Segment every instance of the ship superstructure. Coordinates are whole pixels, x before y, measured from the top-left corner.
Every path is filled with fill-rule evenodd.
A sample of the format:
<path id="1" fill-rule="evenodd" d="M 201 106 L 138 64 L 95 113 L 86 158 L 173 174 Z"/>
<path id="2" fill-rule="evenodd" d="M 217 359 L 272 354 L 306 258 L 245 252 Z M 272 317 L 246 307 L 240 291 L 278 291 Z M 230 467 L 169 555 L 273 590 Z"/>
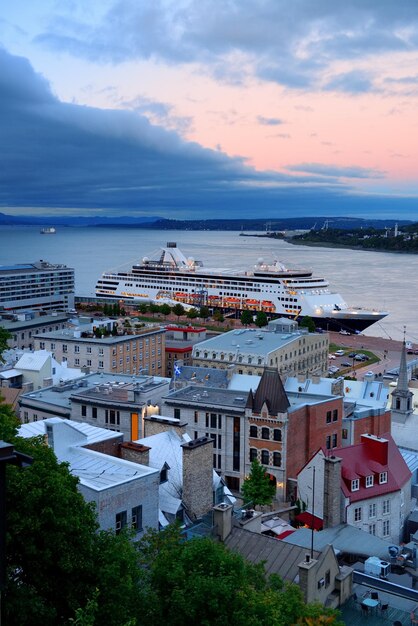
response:
<path id="1" fill-rule="evenodd" d="M 200 261 L 185 256 L 174 242 L 170 242 L 154 256 L 144 257 L 141 263 L 133 265 L 129 272 L 105 272 L 97 282 L 96 297 L 122 299 L 134 301 L 178 302 L 195 307 L 206 306 L 224 311 L 264 311 L 269 314 L 297 318 L 310 315 L 318 326 L 326 329 L 360 331 L 386 316 L 386 312 L 349 307 L 340 294 L 331 291 L 326 279 L 314 277 L 310 270 L 288 268 L 276 261 L 269 265 L 260 258 L 252 271 L 243 271 L 205 269 Z"/>

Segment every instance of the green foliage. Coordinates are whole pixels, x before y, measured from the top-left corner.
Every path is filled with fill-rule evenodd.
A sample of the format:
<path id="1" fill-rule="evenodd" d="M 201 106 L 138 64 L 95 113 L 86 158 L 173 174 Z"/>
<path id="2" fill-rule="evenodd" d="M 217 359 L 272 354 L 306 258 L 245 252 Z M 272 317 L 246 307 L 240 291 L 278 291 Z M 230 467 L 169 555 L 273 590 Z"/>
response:
<path id="1" fill-rule="evenodd" d="M 300 327 L 307 328 L 310 333 L 314 333 L 315 331 L 315 324 L 313 320 L 310 316 L 304 316 L 301 321 L 300 323 Z"/>
<path id="2" fill-rule="evenodd" d="M 144 303 L 142 303 L 138 306 L 138 310 L 141 314 L 145 314 L 147 313 L 149 309 L 148 304 Z"/>
<path id="3" fill-rule="evenodd" d="M 240 320 L 242 325 L 247 326 L 252 324 L 253 322 L 253 315 L 252 311 L 246 310 L 242 311 L 242 312 Z"/>
<path id="4" fill-rule="evenodd" d="M 204 306 L 203 306 L 200 308 L 199 317 L 205 320 L 207 320 L 210 316 L 210 312 L 208 307 Z"/>
<path id="5" fill-rule="evenodd" d="M 268 324 L 268 320 L 267 315 L 264 311 L 258 311 L 256 316 L 255 323 L 259 328 L 266 326 Z"/>
<path id="6" fill-rule="evenodd" d="M 148 308 L 154 318 L 154 316 L 155 314 L 160 312 L 160 305 L 159 305 L 155 303 L 150 303 L 149 307 Z"/>
<path id="7" fill-rule="evenodd" d="M 271 503 L 276 492 L 276 488 L 274 483 L 271 483 L 268 475 L 264 467 L 263 467 L 256 458 L 251 465 L 251 470 L 249 476 L 244 481 L 242 488 L 242 493 L 246 501 L 250 501 L 255 505 L 263 505 Z"/>
<path id="8" fill-rule="evenodd" d="M 197 318 L 199 315 L 199 311 L 195 308 L 191 308 L 187 313 L 187 317 L 192 320 Z"/>
<path id="9" fill-rule="evenodd" d="M 166 303 L 165 303 L 160 306 L 160 312 L 165 316 L 166 316 L 170 315 L 171 311 L 171 306 Z"/>
<path id="10" fill-rule="evenodd" d="M 185 310 L 182 304 L 180 303 L 176 303 L 172 308 L 172 310 L 173 314 L 177 316 L 177 318 L 184 315 L 185 314 Z"/>
<path id="11" fill-rule="evenodd" d="M 213 315 L 213 318 L 215 322 L 222 323 L 224 320 L 224 316 L 221 311 L 217 310 L 216 309 Z"/>
<path id="12" fill-rule="evenodd" d="M 12 443 L 17 434 L 20 423 L 18 419 L 11 406 L 4 403 L 4 398 L 0 397 L 0 440 L 7 442 Z"/>
<path id="13" fill-rule="evenodd" d="M 4 328 L 5 327 L 0 326 L 0 362 L 4 362 L 2 355 L 5 350 L 8 349 L 8 341 L 12 336 L 10 332 Z"/>

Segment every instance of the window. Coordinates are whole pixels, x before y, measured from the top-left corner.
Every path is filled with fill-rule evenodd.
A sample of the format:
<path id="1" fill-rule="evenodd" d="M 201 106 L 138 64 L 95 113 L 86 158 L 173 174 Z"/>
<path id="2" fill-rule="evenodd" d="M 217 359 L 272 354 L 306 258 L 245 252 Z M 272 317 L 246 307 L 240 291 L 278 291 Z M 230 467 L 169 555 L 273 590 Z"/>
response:
<path id="1" fill-rule="evenodd" d="M 123 528 L 125 528 L 127 524 L 127 511 L 122 511 L 116 514 L 116 524 L 115 526 L 116 534 L 119 534 Z"/>
<path id="2" fill-rule="evenodd" d="M 97 407 L 92 407 L 92 417 L 93 419 L 97 419 Z"/>
<path id="3" fill-rule="evenodd" d="M 273 455 L 273 466 L 276 467 L 280 467 L 281 465 L 281 453 L 279 452 L 274 452 Z"/>
<path id="4" fill-rule="evenodd" d="M 376 517 L 376 503 L 371 503 L 373 504 L 369 504 L 369 518 L 373 518 Z"/>
<path id="5" fill-rule="evenodd" d="M 382 484 L 387 483 L 387 472 L 385 471 L 386 472 L 381 472 L 379 475 L 379 484 Z"/>
<path id="6" fill-rule="evenodd" d="M 332 448 L 338 447 L 337 446 L 337 436 L 338 438 L 337 434 L 333 434 L 332 437 Z"/>
<path id="7" fill-rule="evenodd" d="M 374 483 L 374 479 L 373 475 L 368 475 L 370 476 L 366 476 L 365 483 L 366 488 L 372 487 Z"/>
<path id="8" fill-rule="evenodd" d="M 390 534 L 390 521 L 388 520 L 384 520 L 383 523 L 383 535 L 384 537 L 388 537 Z"/>
<path id="9" fill-rule="evenodd" d="M 351 492 L 358 491 L 360 486 L 359 483 L 359 479 L 353 479 L 351 482 Z"/>
<path id="10" fill-rule="evenodd" d="M 86 352 L 87 350 L 87 354 L 91 354 L 92 353 L 92 349 L 91 347 L 87 347 Z"/>
<path id="11" fill-rule="evenodd" d="M 86 417 L 87 415 L 87 409 L 86 405 L 82 405 L 81 408 L 81 413 L 82 417 Z"/>
<path id="12" fill-rule="evenodd" d="M 28 423 L 29 422 L 29 418 L 28 411 L 24 411 L 24 423 Z"/>
<path id="13" fill-rule="evenodd" d="M 120 425 L 120 412 L 112 409 L 108 410 L 107 408 L 105 411 L 105 422 L 106 424 L 115 425 Z"/>
<path id="14" fill-rule="evenodd" d="M 211 413 L 210 416 L 210 427 L 212 428 L 216 428 L 217 426 L 217 414 L 213 413 Z"/>
<path id="15" fill-rule="evenodd" d="M 40 349 L 43 350 L 45 349 L 45 342 L 40 342 Z"/>
<path id="16" fill-rule="evenodd" d="M 250 462 L 251 462 L 257 459 L 257 449 L 255 448 L 250 448 Z"/>
<path id="17" fill-rule="evenodd" d="M 218 428 L 221 429 L 222 427 L 222 416 L 220 413 L 218 416 Z"/>
<path id="18" fill-rule="evenodd" d="M 74 346 L 74 351 L 75 353 L 79 353 L 80 351 L 80 347 L 77 345 Z"/>
<path id="19" fill-rule="evenodd" d="M 282 434 L 280 429 L 274 429 L 273 433 L 273 437 L 274 441 L 281 441 L 282 439 Z"/>
<path id="20" fill-rule="evenodd" d="M 331 423 L 331 419 L 332 413 L 331 411 L 327 411 L 326 416 L 326 424 Z"/>
<path id="21" fill-rule="evenodd" d="M 328 451 L 331 447 L 331 437 L 329 434 L 326 438 L 326 449 L 328 449 Z"/>
<path id="22" fill-rule="evenodd" d="M 92 363 L 91 359 L 87 359 L 87 365 L 89 368 L 92 364 Z"/>
<path id="23" fill-rule="evenodd" d="M 68 352 L 68 348 L 67 344 L 63 344 L 62 347 L 62 349 L 63 353 L 67 353 Z"/>
<path id="24" fill-rule="evenodd" d="M 139 531 L 143 530 L 142 529 L 142 507 L 143 506 L 139 505 L 137 506 L 132 508 L 132 514 L 131 523 L 132 529 Z"/>
<path id="25" fill-rule="evenodd" d="M 33 416 L 33 420 L 34 422 L 38 421 L 38 417 L 36 413 L 34 413 Z"/>
<path id="26" fill-rule="evenodd" d="M 382 509 L 382 513 L 385 515 L 390 513 L 390 501 L 388 500 L 384 500 L 383 502 Z"/>
<path id="27" fill-rule="evenodd" d="M 99 355 L 102 356 L 103 356 L 104 353 L 104 349 L 103 348 L 99 348 Z"/>
<path id="28" fill-rule="evenodd" d="M 269 440 L 270 438 L 270 429 L 266 427 L 263 427 L 262 430 L 262 439 Z"/>
<path id="29" fill-rule="evenodd" d="M 354 521 L 356 522 L 361 521 L 362 517 L 362 508 L 360 507 L 358 507 L 354 509 Z"/>
<path id="30" fill-rule="evenodd" d="M 205 416 L 205 425 L 207 429 L 209 426 L 209 413 L 206 413 Z"/>
<path id="31" fill-rule="evenodd" d="M 181 413 L 180 408 L 174 408 L 174 418 L 179 420 L 181 416 Z"/>
<path id="32" fill-rule="evenodd" d="M 342 429 L 342 439 L 347 439 L 348 437 L 348 429 Z"/>
<path id="33" fill-rule="evenodd" d="M 264 465 L 269 465 L 269 451 L 265 450 L 262 450 L 261 455 L 261 463 Z"/>
<path id="34" fill-rule="evenodd" d="M 376 524 L 374 523 L 369 525 L 369 534 L 374 535 L 376 535 Z"/>
<path id="35" fill-rule="evenodd" d="M 334 422 L 338 420 L 338 409 L 335 409 L 333 410 L 332 421 L 334 421 Z"/>
<path id="36" fill-rule="evenodd" d="M 51 343 L 51 351 L 55 350 L 56 345 L 55 343 Z"/>
<path id="37" fill-rule="evenodd" d="M 330 574 L 330 570 L 327 570 L 325 574 L 325 586 L 326 588 L 330 586 L 331 577 Z"/>
<path id="38" fill-rule="evenodd" d="M 166 462 L 160 472 L 160 484 L 164 483 L 168 481 L 168 470 L 169 468 Z"/>
<path id="39" fill-rule="evenodd" d="M 75 358 L 74 362 L 76 366 L 79 366 L 80 362 L 80 359 L 79 358 Z"/>
<path id="40" fill-rule="evenodd" d="M 218 435 L 218 449 L 221 449 L 222 447 L 222 436 L 220 435 Z"/>
<path id="41" fill-rule="evenodd" d="M 99 361 L 98 363 L 98 367 L 100 368 L 104 368 L 104 361 Z"/>
<path id="42" fill-rule="evenodd" d="M 194 411 L 194 423 L 198 423 L 198 411 Z"/>

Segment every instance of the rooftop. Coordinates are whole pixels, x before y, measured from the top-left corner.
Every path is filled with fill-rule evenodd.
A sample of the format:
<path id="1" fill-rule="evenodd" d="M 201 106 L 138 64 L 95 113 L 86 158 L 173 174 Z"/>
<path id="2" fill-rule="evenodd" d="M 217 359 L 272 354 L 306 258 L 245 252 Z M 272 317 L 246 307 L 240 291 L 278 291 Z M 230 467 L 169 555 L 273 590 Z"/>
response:
<path id="1" fill-rule="evenodd" d="M 23 329 L 35 327 L 39 327 L 64 322 L 68 320 L 70 316 L 66 314 L 61 313 L 54 315 L 37 316 L 28 319 L 20 320 L 18 319 L 14 320 L 10 320 L 0 319 L 0 325 L 11 332 L 16 331 Z"/>
<path id="2" fill-rule="evenodd" d="M 41 339 L 45 339 L 59 341 L 65 341 L 78 343 L 82 342 L 93 343 L 98 343 L 101 345 L 111 345 L 140 338 L 147 335 L 156 334 L 162 334 L 166 331 L 158 325 L 151 324 L 143 328 L 137 330 L 134 334 L 130 334 L 114 336 L 104 336 L 100 338 L 95 337 L 92 333 L 88 333 L 89 336 L 85 337 L 81 336 L 80 330 L 69 329 L 71 328 L 36 335 L 36 338 Z"/>

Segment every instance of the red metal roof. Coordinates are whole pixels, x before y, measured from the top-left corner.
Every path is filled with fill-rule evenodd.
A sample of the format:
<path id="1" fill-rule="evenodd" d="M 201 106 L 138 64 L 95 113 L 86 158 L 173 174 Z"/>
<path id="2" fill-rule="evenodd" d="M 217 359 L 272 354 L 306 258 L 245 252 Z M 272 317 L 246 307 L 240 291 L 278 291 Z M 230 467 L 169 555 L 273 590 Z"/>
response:
<path id="1" fill-rule="evenodd" d="M 402 489 L 411 476 L 410 472 L 396 444 L 389 433 L 380 438 L 376 437 L 363 437 L 360 444 L 339 448 L 332 451 L 334 455 L 342 459 L 342 489 L 345 497 L 349 498 L 353 502 L 379 496 Z M 355 474 L 359 474 L 360 488 L 356 491 L 351 491 L 351 479 L 356 478 Z M 374 484 L 370 487 L 365 487 L 365 476 L 374 476 Z M 387 483 L 379 484 L 379 472 L 387 472 Z M 385 465 L 381 463 L 385 456 L 387 461 Z"/>

